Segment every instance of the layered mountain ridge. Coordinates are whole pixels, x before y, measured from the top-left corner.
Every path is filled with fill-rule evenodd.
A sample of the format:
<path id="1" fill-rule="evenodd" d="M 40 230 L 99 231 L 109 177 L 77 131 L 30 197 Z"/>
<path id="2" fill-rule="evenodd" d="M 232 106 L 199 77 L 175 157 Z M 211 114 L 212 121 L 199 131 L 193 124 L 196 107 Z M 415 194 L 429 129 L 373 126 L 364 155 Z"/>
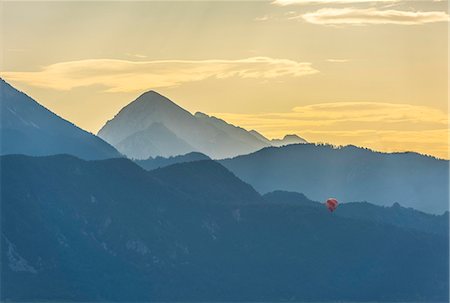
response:
<path id="1" fill-rule="evenodd" d="M 143 160 L 135 160 L 133 161 L 146 170 L 151 170 L 168 166 L 173 164 L 191 162 L 203 160 L 211 160 L 208 156 L 198 152 L 191 152 L 186 154 L 177 156 L 167 157 L 163 157 L 159 156 L 154 158 L 150 158 Z"/>
<path id="2" fill-rule="evenodd" d="M 441 214 L 449 209 L 448 203 L 449 189 L 449 161 L 413 153 L 383 153 L 353 146 L 335 147 L 330 145 L 297 144 L 281 147 L 269 147 L 253 153 L 219 161 L 242 180 L 252 185 L 258 192 L 263 193 L 279 190 L 302 192 L 314 200 L 323 201 L 331 196 L 343 202 L 360 201 L 367 201 L 376 205 L 387 206 L 397 202 L 406 207 L 411 207 L 428 213 Z"/>
<path id="3" fill-rule="evenodd" d="M 2 301 L 232 301 L 236 302 L 249 301 L 448 301 L 448 214 L 435 216 L 397 207 L 384 208 L 364 203 L 342 205 L 331 214 L 322 204 L 311 201 L 303 195 L 277 192 L 262 196 L 219 164 L 210 160 L 178 164 L 148 172 L 127 159 L 113 159 L 98 161 L 84 161 L 69 155 L 37 157 L 10 155 L 0 157 L 2 168 L 1 189 L 1 261 Z"/>
<path id="4" fill-rule="evenodd" d="M 181 155 L 190 152 L 201 152 L 214 159 L 225 158 L 250 153 L 269 146 L 278 146 L 295 143 L 305 143 L 306 141 L 300 137 L 291 135 L 279 140 L 270 140 L 255 131 L 248 131 L 240 127 L 232 125 L 221 119 L 198 112 L 193 115 L 167 98 L 154 91 L 150 91 L 143 94 L 122 109 L 113 119 L 108 121 L 98 132 L 99 136 L 114 146 L 121 152 L 130 158 L 140 160 L 158 156 L 167 157 Z"/>
<path id="5" fill-rule="evenodd" d="M 283 140 L 269 140 L 255 131 L 249 132 L 217 118 L 200 113 L 193 115 L 155 92 L 146 93 L 121 111 L 101 132 L 131 158 L 145 157 L 150 154 L 167 156 L 132 161 L 123 157 L 108 143 L 62 119 L 5 83 L 1 83 L 1 153 L 29 154 L 0 156 L 1 246 L 0 301 L 100 301 L 204 301 L 299 301 L 448 301 L 448 248 L 449 214 L 445 199 L 448 195 L 448 162 L 412 153 L 384 154 L 350 146 L 341 148 L 309 144 L 284 145 L 288 143 L 304 143 L 300 137 L 288 134 Z M 332 195 L 343 202 L 332 214 L 319 201 Z M 212 161 L 203 149 L 216 156 L 232 155 L 260 149 L 253 153 L 221 161 Z M 173 151 L 188 154 L 170 157 Z M 436 214 L 428 214 L 409 207 Z"/>

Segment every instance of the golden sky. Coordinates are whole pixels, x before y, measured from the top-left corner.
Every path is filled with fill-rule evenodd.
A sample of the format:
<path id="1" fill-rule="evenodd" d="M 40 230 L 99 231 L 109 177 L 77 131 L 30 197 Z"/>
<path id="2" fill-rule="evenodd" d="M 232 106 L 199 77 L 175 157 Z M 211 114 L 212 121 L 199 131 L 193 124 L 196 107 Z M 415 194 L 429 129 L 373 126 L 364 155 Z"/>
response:
<path id="1" fill-rule="evenodd" d="M 448 1 L 374 0 L 274 0 L 268 1 L 216 1 L 62 2 L 29 2 L 1 1 L 1 76 L 53 111 L 84 129 L 96 133 L 101 126 L 124 106 L 143 92 L 153 89 L 168 97 L 191 112 L 200 111 L 217 116 L 248 129 L 255 129 L 272 139 L 292 132 L 312 142 L 326 142 L 334 144 L 354 144 L 384 151 L 416 151 L 448 159 L 448 112 L 447 108 L 448 84 Z"/>

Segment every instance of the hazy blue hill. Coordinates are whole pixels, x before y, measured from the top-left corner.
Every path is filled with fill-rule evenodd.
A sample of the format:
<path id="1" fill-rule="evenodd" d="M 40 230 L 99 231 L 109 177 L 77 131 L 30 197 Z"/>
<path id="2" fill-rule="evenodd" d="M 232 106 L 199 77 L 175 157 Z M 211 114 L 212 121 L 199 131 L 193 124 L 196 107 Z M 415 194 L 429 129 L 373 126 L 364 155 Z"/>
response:
<path id="1" fill-rule="evenodd" d="M 306 197 L 304 194 L 296 192 L 281 191 L 277 190 L 277 191 L 270 192 L 263 195 L 263 197 L 267 202 L 271 202 L 279 204 L 287 204 L 296 206 L 300 206 L 317 207 L 315 208 L 323 207 L 323 204 L 319 203 L 320 202 L 313 201 Z"/>
<path id="2" fill-rule="evenodd" d="M 419 210 L 431 213 L 440 214 L 448 210 L 449 178 L 449 161 L 412 153 L 381 153 L 353 146 L 337 148 L 328 145 L 296 144 L 278 148 L 270 147 L 251 154 L 219 161 L 226 167 L 244 181 L 250 184 L 257 190 L 262 193 L 278 190 L 301 192 L 313 200 L 322 201 L 331 196 L 343 202 L 364 201 L 379 205 L 389 206 L 396 202 L 406 207 L 412 207 Z"/>
<path id="3" fill-rule="evenodd" d="M 448 235 L 449 229 L 449 213 L 447 212 L 441 215 L 436 215 L 428 214 L 409 208 L 403 207 L 396 203 L 390 207 L 380 206 L 374 205 L 367 202 L 352 202 L 348 203 L 340 204 L 338 209 L 332 214 L 341 217 L 362 220 L 382 224 L 386 224 L 409 229 L 413 229 L 424 232 L 444 235 Z M 284 204 L 326 209 L 324 203 L 313 201 L 309 199 L 304 195 L 296 192 L 275 191 L 263 195 L 264 200 L 280 205 Z"/>
<path id="4" fill-rule="evenodd" d="M 153 156 L 170 156 L 174 153 L 171 151 L 176 151 L 182 153 L 187 153 L 195 149 L 168 129 L 162 123 L 153 123 L 147 129 L 134 133 L 116 144 L 118 150 L 132 159 L 144 159 Z"/>
<path id="5" fill-rule="evenodd" d="M 216 202 L 234 204 L 261 203 L 263 201 L 260 195 L 249 185 L 243 182 L 235 176 L 220 164 L 212 160 L 202 160 L 204 161 L 189 162 L 176 164 L 151 171 L 150 174 L 163 181 L 197 201 Z"/>
<path id="6" fill-rule="evenodd" d="M 345 218 L 337 215 L 341 209 L 332 214 L 322 207 L 269 202 L 253 203 L 225 203 L 215 200 L 213 189 L 204 189 L 219 180 L 229 183 L 225 190 L 234 192 L 233 201 L 238 201 L 240 191 L 245 198 L 251 190 L 216 163 L 207 161 L 179 164 L 148 172 L 126 159 L 84 161 L 71 156 L 33 157 L 13 155 L 1 157 L 1 263 L 1 300 L 46 301 L 328 301 L 448 301 L 448 235 L 432 234 L 358 218 Z M 207 201 L 196 198 L 203 191 L 210 196 Z M 183 188 L 190 183 L 192 188 Z"/>
<path id="7" fill-rule="evenodd" d="M 287 145 L 295 144 L 299 144 L 308 143 L 306 140 L 294 134 L 289 134 L 291 135 L 286 135 L 281 139 L 272 139 L 271 141 L 271 145 L 274 146 L 279 147 Z"/>
<path id="8" fill-rule="evenodd" d="M 339 211 L 339 216 L 377 222 L 385 224 L 390 224 L 411 229 L 415 229 L 427 232 L 445 235 L 448 235 L 449 227 L 449 213 L 448 211 L 440 215 L 430 215 L 410 208 L 406 208 L 396 204 L 390 207 L 381 207 L 365 202 L 351 202 L 349 203 L 343 204 Z"/>
<path id="9" fill-rule="evenodd" d="M 204 160 L 211 160 L 208 156 L 198 152 L 191 152 L 186 154 L 182 155 L 165 158 L 160 156 L 153 158 L 149 158 L 145 160 L 135 160 L 134 162 L 140 166 L 147 170 L 152 170 L 158 168 L 160 168 L 174 164 L 180 163 L 197 161 Z"/>
<path id="10" fill-rule="evenodd" d="M 4 81 L 0 79 L 0 110 L 1 114 L 0 131 L 1 140 L 0 149 L 0 154 L 24 154 L 37 156 L 59 154 L 63 153 L 72 154 L 85 159 L 101 159 L 106 158 L 121 157 L 121 155 L 110 145 L 94 135 L 84 131 L 71 123 L 61 118 L 44 107 L 28 96 L 14 88 Z"/>

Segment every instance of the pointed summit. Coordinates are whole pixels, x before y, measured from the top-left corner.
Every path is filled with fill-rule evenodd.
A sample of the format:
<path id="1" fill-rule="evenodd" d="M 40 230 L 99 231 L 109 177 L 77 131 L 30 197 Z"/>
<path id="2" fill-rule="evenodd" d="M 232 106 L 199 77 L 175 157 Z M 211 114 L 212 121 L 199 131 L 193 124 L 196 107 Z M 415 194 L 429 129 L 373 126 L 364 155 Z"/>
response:
<path id="1" fill-rule="evenodd" d="M 137 101 L 150 102 L 155 102 L 153 101 L 160 102 L 167 102 L 174 103 L 169 99 L 161 94 L 153 90 L 149 90 L 149 91 L 143 93 L 134 101 L 132 103 Z"/>
<path id="2" fill-rule="evenodd" d="M 153 90 L 151 90 L 142 94 L 137 98 L 122 109 L 118 114 L 119 115 L 124 111 L 130 110 L 135 111 L 140 111 L 144 110 L 143 114 L 152 114 L 148 111 L 159 111 L 180 110 L 190 115 L 190 113 L 185 110 L 174 102 L 168 98 L 157 92 Z"/>
<path id="3" fill-rule="evenodd" d="M 166 97 L 154 90 L 150 90 L 148 91 L 147 91 L 141 94 L 141 96 L 148 94 L 152 94 L 160 96 L 164 98 L 166 98 Z"/>
<path id="4" fill-rule="evenodd" d="M 137 98 L 119 111 L 113 119 L 108 121 L 97 134 L 111 144 L 116 145 L 128 137 L 138 132 L 144 131 L 155 123 L 163 124 L 170 131 L 176 129 L 175 124 L 179 121 L 191 121 L 195 119 L 190 113 L 182 108 L 166 97 L 152 90 L 150 90 Z"/>

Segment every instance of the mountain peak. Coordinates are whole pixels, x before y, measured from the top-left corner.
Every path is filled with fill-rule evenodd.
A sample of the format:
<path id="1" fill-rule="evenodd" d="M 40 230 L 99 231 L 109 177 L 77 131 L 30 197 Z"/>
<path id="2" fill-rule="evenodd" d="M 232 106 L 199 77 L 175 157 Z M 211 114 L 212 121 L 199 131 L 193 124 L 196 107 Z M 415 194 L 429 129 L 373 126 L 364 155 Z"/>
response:
<path id="1" fill-rule="evenodd" d="M 147 91 L 141 94 L 141 96 L 146 95 L 151 95 L 160 96 L 158 97 L 167 98 L 158 92 L 154 90 L 150 90 L 148 91 Z"/>
<path id="2" fill-rule="evenodd" d="M 193 123 L 194 118 L 191 113 L 185 110 L 168 98 L 153 90 L 149 90 L 138 97 L 119 111 L 112 120 L 109 120 L 98 133 L 101 138 L 113 145 L 117 145 L 125 139 L 135 134 L 146 130 L 155 123 L 158 123 L 174 133 L 173 138 L 180 135 L 175 130 L 190 129 Z M 165 131 L 159 135 L 161 142 L 165 142 L 163 136 L 168 132 Z M 170 154 L 163 153 L 160 155 L 176 155 L 176 152 L 170 150 Z M 137 144 L 142 147 L 142 142 L 129 141 Z M 141 157 L 147 158 L 152 155 L 148 154 Z M 189 152 L 183 149 L 183 153 Z"/>
<path id="3" fill-rule="evenodd" d="M 150 90 L 142 94 L 119 111 L 119 112 L 115 117 L 115 119 L 119 117 L 130 119 L 146 119 L 150 117 L 158 116 L 164 113 L 167 114 L 171 112 L 181 112 L 185 115 L 191 116 L 191 114 L 179 106 L 174 102 L 168 98 L 161 94 L 153 90 Z M 152 122 L 162 122 L 157 119 L 157 120 Z M 143 128 L 149 127 L 150 123 Z"/>
<path id="4" fill-rule="evenodd" d="M 142 94 L 127 106 L 138 103 L 152 104 L 159 103 L 157 104 L 170 103 L 176 105 L 175 103 L 168 98 L 161 94 L 153 90 L 149 90 L 149 91 L 142 93 Z"/>

